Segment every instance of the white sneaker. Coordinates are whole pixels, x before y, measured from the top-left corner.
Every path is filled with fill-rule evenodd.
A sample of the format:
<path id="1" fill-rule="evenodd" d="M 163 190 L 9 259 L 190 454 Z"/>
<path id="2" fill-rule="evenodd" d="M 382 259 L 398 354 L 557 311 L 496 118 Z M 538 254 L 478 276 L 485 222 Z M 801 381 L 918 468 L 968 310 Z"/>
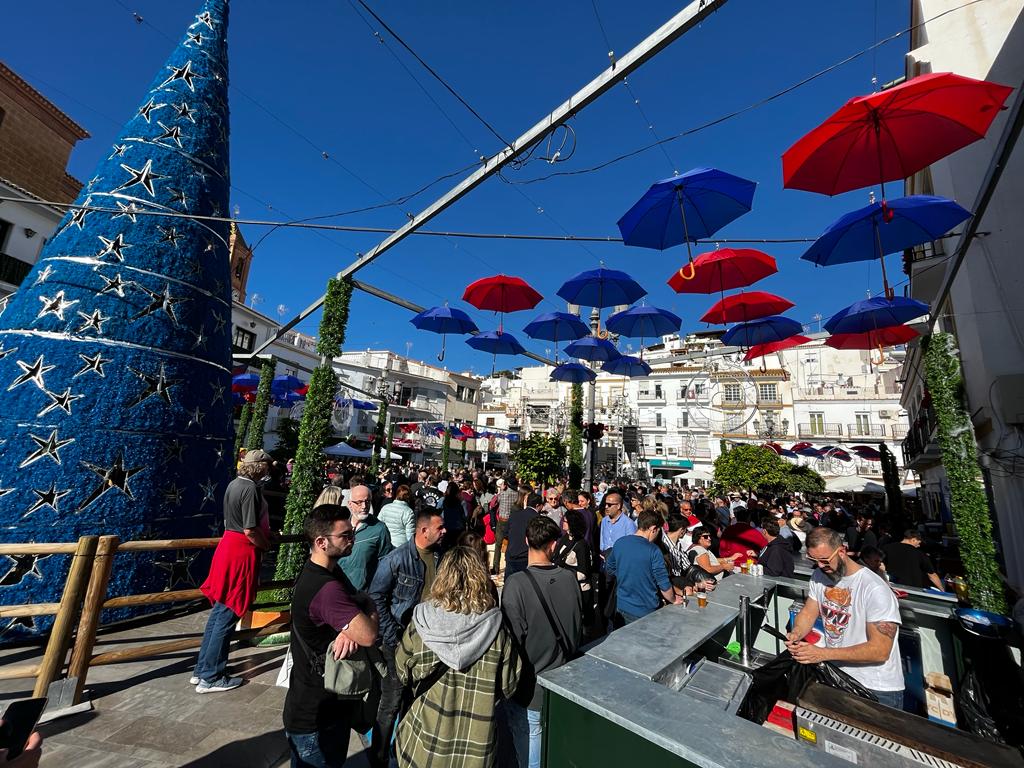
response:
<path id="1" fill-rule="evenodd" d="M 189 685 L 194 686 L 201 682 L 201 678 L 193 674 L 189 679 Z"/>
<path id="2" fill-rule="evenodd" d="M 244 682 L 244 678 L 240 677 L 233 677 L 223 676 L 217 680 L 212 682 L 200 681 L 197 685 L 195 691 L 200 694 L 229 691 L 241 686 Z"/>

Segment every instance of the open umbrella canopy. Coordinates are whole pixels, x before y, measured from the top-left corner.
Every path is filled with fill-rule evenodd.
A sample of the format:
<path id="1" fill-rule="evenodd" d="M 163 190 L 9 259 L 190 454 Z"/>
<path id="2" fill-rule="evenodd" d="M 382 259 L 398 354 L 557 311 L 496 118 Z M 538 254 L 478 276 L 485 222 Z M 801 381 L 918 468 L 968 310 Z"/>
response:
<path id="1" fill-rule="evenodd" d="M 729 329 L 721 338 L 722 343 L 728 346 L 752 347 L 758 345 L 782 341 L 800 333 L 803 329 L 802 325 L 795 320 L 782 316 L 773 316 L 765 318 L 738 324 Z"/>
<path id="2" fill-rule="evenodd" d="M 803 447 L 805 448 L 796 449 L 794 452 L 799 455 L 807 457 L 815 458 L 819 458 L 823 455 L 819 450 L 812 447 Z"/>
<path id="3" fill-rule="evenodd" d="M 784 187 L 833 195 L 863 187 L 906 178 L 957 150 L 984 137 L 989 127 L 1013 89 L 1006 86 L 947 73 L 929 73 L 914 78 L 892 88 L 850 100 L 823 123 L 801 138 L 782 155 Z"/>
<path id="4" fill-rule="evenodd" d="M 843 476 L 826 480 L 825 489 L 825 493 L 858 493 L 875 494 L 880 495 L 885 494 L 885 487 L 875 481 L 856 475 L 851 476 Z"/>
<path id="5" fill-rule="evenodd" d="M 619 220 L 618 227 L 625 243 L 629 245 L 663 250 L 672 246 L 709 237 L 727 224 L 751 209 L 756 183 L 716 169 L 708 168 L 695 168 L 683 174 L 656 182 Z"/>
<path id="6" fill-rule="evenodd" d="M 772 353 L 799 346 L 810 341 L 810 338 L 797 334 L 778 341 L 754 345 L 747 351 L 744 357 L 744 361 L 749 361 Z"/>
<path id="7" fill-rule="evenodd" d="M 516 355 L 526 353 L 525 349 L 511 333 L 500 331 L 487 331 L 466 339 L 466 343 L 474 349 L 496 355 Z"/>
<path id="8" fill-rule="evenodd" d="M 802 256 L 802 259 L 823 266 L 873 260 L 886 254 L 895 253 L 939 238 L 970 217 L 971 213 L 950 199 L 926 195 L 914 195 L 889 201 L 885 203 L 877 202 L 848 213 L 833 222 Z"/>
<path id="9" fill-rule="evenodd" d="M 596 380 L 596 373 L 586 366 L 580 363 L 569 362 L 561 364 L 555 367 L 550 374 L 550 381 L 560 381 L 574 383 L 581 383 Z"/>
<path id="10" fill-rule="evenodd" d="M 900 297 L 889 298 L 883 297 L 872 297 L 854 303 L 836 313 L 824 325 L 825 330 L 832 334 L 864 333 L 903 324 L 927 314 L 929 310 L 928 305 L 910 298 Z"/>
<path id="11" fill-rule="evenodd" d="M 565 312 L 549 312 L 540 315 L 524 327 L 524 332 L 531 338 L 556 342 L 572 341 L 581 338 L 590 334 L 590 328 L 576 315 Z"/>
<path id="12" fill-rule="evenodd" d="M 852 446 L 851 450 L 859 457 L 865 460 L 872 461 L 881 461 L 881 455 L 879 451 L 871 446 L 864 445 Z"/>
<path id="13" fill-rule="evenodd" d="M 581 272 L 566 281 L 557 291 L 557 295 L 571 304 L 599 308 L 631 304 L 648 293 L 632 277 L 621 271 L 602 267 Z"/>
<path id="14" fill-rule="evenodd" d="M 699 255 L 693 262 L 676 271 L 667 282 L 678 293 L 698 293 L 709 294 L 747 286 L 778 271 L 775 259 L 760 250 L 743 248 L 724 248 Z M 686 276 L 692 273 L 692 277 Z"/>
<path id="15" fill-rule="evenodd" d="M 232 378 L 232 392 L 241 392 L 254 391 L 259 386 L 260 377 L 258 374 L 248 373 L 236 375 Z"/>
<path id="16" fill-rule="evenodd" d="M 606 339 L 589 336 L 573 342 L 565 348 L 566 355 L 580 359 L 603 362 L 615 359 L 622 356 L 612 343 Z"/>
<path id="17" fill-rule="evenodd" d="M 602 366 L 602 370 L 608 373 L 615 375 L 626 376 L 631 378 L 636 377 L 648 376 L 651 372 L 651 367 L 645 362 L 636 356 L 620 355 L 619 357 L 606 361 Z"/>
<path id="18" fill-rule="evenodd" d="M 904 344 L 920 336 L 919 332 L 907 325 L 899 325 L 858 333 L 844 333 L 834 334 L 824 341 L 826 345 L 836 349 L 873 349 Z"/>
<path id="19" fill-rule="evenodd" d="M 339 397 L 334 400 L 340 407 L 350 407 L 357 410 L 377 411 L 378 407 L 373 403 L 368 401 L 351 398 L 343 398 Z"/>
<path id="20" fill-rule="evenodd" d="M 417 329 L 424 330 L 440 334 L 465 334 L 479 330 L 477 326 L 465 311 L 447 306 L 437 306 L 425 310 L 414 316 L 410 321 Z"/>
<path id="21" fill-rule="evenodd" d="M 288 392 L 274 393 L 272 403 L 275 407 L 289 408 L 296 402 L 304 401 L 306 399 L 304 395 L 300 395 L 293 391 L 286 391 Z"/>
<path id="22" fill-rule="evenodd" d="M 794 303 L 782 297 L 762 291 L 750 291 L 724 297 L 713 305 L 699 320 L 711 324 L 724 324 L 736 322 L 743 322 L 781 313 L 793 307 Z"/>
<path id="23" fill-rule="evenodd" d="M 606 328 L 610 331 L 619 335 L 631 338 L 653 337 L 678 332 L 681 326 L 681 319 L 673 313 L 666 310 L 648 306 L 637 306 L 611 315 L 606 322 Z"/>
<path id="24" fill-rule="evenodd" d="M 794 444 L 791 448 L 792 451 L 796 452 L 804 448 L 809 448 L 814 446 L 811 442 L 802 441 Z"/>
<path id="25" fill-rule="evenodd" d="M 513 312 L 533 308 L 544 298 L 520 277 L 501 275 L 482 278 L 470 284 L 464 291 L 462 299 L 478 309 L 499 312 Z"/>
<path id="26" fill-rule="evenodd" d="M 782 449 L 778 452 L 780 456 L 788 458 L 796 458 L 799 456 L 795 452 L 789 449 Z"/>
<path id="27" fill-rule="evenodd" d="M 271 392 L 276 396 L 282 394 L 291 392 L 304 386 L 305 382 L 292 375 L 280 375 L 274 377 L 271 382 Z"/>

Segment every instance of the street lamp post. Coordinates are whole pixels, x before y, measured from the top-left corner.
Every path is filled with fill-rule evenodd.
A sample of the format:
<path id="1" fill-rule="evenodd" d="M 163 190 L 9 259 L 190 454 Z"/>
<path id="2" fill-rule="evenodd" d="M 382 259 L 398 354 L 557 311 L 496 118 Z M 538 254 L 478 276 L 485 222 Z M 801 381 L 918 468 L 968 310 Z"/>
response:
<path id="1" fill-rule="evenodd" d="M 788 435 L 789 420 L 784 418 L 781 421 L 781 430 L 779 430 L 773 416 L 769 413 L 765 419 L 763 431 L 761 428 L 761 423 L 759 419 L 754 419 L 752 423 L 757 437 L 771 441 L 778 437 Z"/>

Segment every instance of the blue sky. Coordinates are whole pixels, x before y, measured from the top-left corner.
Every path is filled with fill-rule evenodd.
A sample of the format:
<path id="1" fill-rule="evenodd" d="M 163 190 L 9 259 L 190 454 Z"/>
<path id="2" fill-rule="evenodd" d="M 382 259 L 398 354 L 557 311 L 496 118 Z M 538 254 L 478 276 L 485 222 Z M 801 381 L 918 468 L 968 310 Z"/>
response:
<path id="1" fill-rule="evenodd" d="M 242 218 L 279 220 L 312 216 L 381 204 L 499 149 L 499 142 L 382 30 L 383 46 L 349 2 L 248 0 L 233 4 L 230 27 L 232 201 Z M 429 224 L 430 229 L 545 234 L 617 235 L 616 221 L 654 181 L 697 166 L 714 166 L 759 182 L 753 210 L 719 232 L 722 238 L 816 237 L 836 216 L 867 203 L 867 189 L 831 198 L 782 188 L 780 154 L 850 97 L 871 91 L 873 72 L 881 84 L 903 75 L 906 35 L 760 108 L 693 135 L 641 154 L 600 171 L 518 186 L 493 178 Z M 631 77 L 629 86 L 661 139 L 765 98 L 907 26 L 907 3 L 855 0 L 839 3 L 733 0 Z M 590 0 L 497 2 L 373 0 L 372 7 L 505 138 L 513 139 L 607 66 L 607 49 Z M 3 9 L 8 29 L 3 60 L 92 133 L 71 156 L 70 172 L 87 180 L 165 58 L 199 6 L 198 1 L 126 0 L 57 1 L 44 5 L 11 2 Z M 568 276 L 600 264 L 628 271 L 650 292 L 646 302 L 678 313 L 689 331 L 716 297 L 676 295 L 665 282 L 686 259 L 684 247 L 663 252 L 602 244 L 538 243 L 412 237 L 358 274 L 361 279 L 428 307 L 448 300 L 468 310 L 483 330 L 497 326 L 494 317 L 458 303 L 466 284 L 497 271 L 522 276 L 548 298 L 535 311 L 513 314 L 504 323 L 530 350 L 543 354 L 551 343 L 531 341 L 518 331 L 538 312 L 565 308 L 554 292 Z M 256 308 L 273 317 L 282 304 L 289 317 L 321 294 L 326 279 L 379 239 L 373 235 L 277 230 L 258 247 L 249 288 L 265 298 Z M 766 245 L 780 272 L 756 285 L 796 302 L 789 315 L 809 324 L 882 287 L 876 262 L 817 269 L 798 258 L 805 245 Z M 619 85 L 572 121 L 577 141 L 575 156 L 555 167 L 538 160 L 503 175 L 512 182 L 588 167 L 651 142 L 652 135 L 628 91 Z M 407 311 L 359 293 L 354 298 L 346 349 L 389 348 L 431 362 L 440 347 L 440 337 L 413 329 Z M 594 0 L 613 48 L 620 56 L 683 6 L 684 2 Z M 407 204 L 328 220 L 335 223 L 396 228 L 447 188 L 447 181 Z M 487 373 L 491 359 L 452 338 L 446 365 Z M 449 117 L 445 117 L 401 65 L 411 70 Z M 889 257 L 890 275 L 902 280 L 897 257 Z M 250 244 L 266 230 L 243 227 Z M 499 358 L 499 368 L 528 360 Z M 315 319 L 301 328 L 315 334 Z"/>

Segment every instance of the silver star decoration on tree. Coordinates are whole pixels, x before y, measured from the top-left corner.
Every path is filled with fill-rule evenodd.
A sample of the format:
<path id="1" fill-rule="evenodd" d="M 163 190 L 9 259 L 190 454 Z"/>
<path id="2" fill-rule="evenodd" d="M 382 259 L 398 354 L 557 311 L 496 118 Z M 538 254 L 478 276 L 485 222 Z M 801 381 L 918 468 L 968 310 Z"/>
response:
<path id="1" fill-rule="evenodd" d="M 35 319 L 38 320 L 49 314 L 54 314 L 59 320 L 64 321 L 64 312 L 80 302 L 77 300 L 65 300 L 65 292 L 61 290 L 51 298 L 41 295 L 37 298 L 42 302 L 43 306 Z"/>
<path id="2" fill-rule="evenodd" d="M 128 181 L 117 187 L 111 191 L 116 192 L 141 184 L 151 197 L 155 197 L 154 181 L 169 178 L 165 175 L 154 173 L 152 169 L 153 159 L 149 158 L 141 169 L 135 169 L 125 164 L 120 164 L 121 168 L 132 176 Z"/>
<path id="3" fill-rule="evenodd" d="M 171 442 L 164 444 L 164 454 L 163 463 L 168 463 L 173 459 L 180 463 L 183 461 L 183 454 L 185 446 L 177 439 L 171 440 Z"/>
<path id="4" fill-rule="evenodd" d="M 177 67 L 171 66 L 167 68 L 173 73 L 157 87 L 162 88 L 173 82 L 180 80 L 186 84 L 190 91 L 194 92 L 194 85 L 193 81 L 196 77 L 201 79 L 201 76 L 192 71 L 192 61 L 188 60 L 183 67 Z"/>
<path id="5" fill-rule="evenodd" d="M 197 178 L 204 184 L 207 182 L 209 175 L 206 170 L 199 166 L 197 166 L 193 171 L 193 175 Z"/>
<path id="6" fill-rule="evenodd" d="M 174 203 L 179 203 L 186 208 L 188 207 L 188 199 L 183 189 L 168 187 L 169 197 L 169 202 Z"/>
<path id="7" fill-rule="evenodd" d="M 131 282 L 124 282 L 120 273 L 116 273 L 113 278 L 109 278 L 101 274 L 100 276 L 105 282 L 104 287 L 99 290 L 97 294 L 102 294 L 110 292 L 116 293 L 120 298 L 125 298 L 125 287 L 131 284 Z"/>
<path id="8" fill-rule="evenodd" d="M 208 340 L 202 327 L 198 332 L 193 332 L 194 340 L 192 347 L 193 351 L 201 346 L 204 350 L 208 348 L 207 344 Z"/>
<path id="9" fill-rule="evenodd" d="M 83 230 L 86 217 L 92 213 L 84 208 L 70 210 L 71 218 L 67 226 L 75 226 L 80 230 Z M 91 202 L 91 197 L 85 200 L 83 206 L 88 206 Z"/>
<path id="10" fill-rule="evenodd" d="M 97 175 L 93 177 L 88 181 L 87 185 L 87 189 L 91 190 L 98 183 L 103 180 L 103 177 Z"/>
<path id="11" fill-rule="evenodd" d="M 158 142 L 163 139 L 168 139 L 175 142 L 180 149 L 182 147 L 181 136 L 181 127 L 177 125 L 173 125 L 169 127 L 165 125 L 161 122 L 157 121 L 158 126 L 163 129 L 163 133 L 156 136 L 154 140 Z"/>
<path id="12" fill-rule="evenodd" d="M 98 252 L 96 258 L 101 259 L 110 256 L 119 263 L 124 262 L 124 250 L 135 247 L 124 242 L 124 237 L 122 233 L 118 233 L 112 240 L 99 235 L 97 236 L 103 245 L 103 249 Z"/>
<path id="13" fill-rule="evenodd" d="M 201 47 L 204 39 L 201 33 L 194 33 L 188 32 L 189 41 L 184 44 L 188 47 L 192 47 L 193 43 L 194 44 Z"/>
<path id="14" fill-rule="evenodd" d="M 26 467 L 45 457 L 51 458 L 58 466 L 62 463 L 59 453 L 59 451 L 69 444 L 75 441 L 74 437 L 62 440 L 58 436 L 57 429 L 53 429 L 49 437 L 44 438 L 31 434 L 28 436 L 37 446 L 36 450 L 29 454 L 23 462 L 19 465 L 19 469 Z"/>
<path id="15" fill-rule="evenodd" d="M 29 554 L 23 555 L 17 554 L 15 555 L 2 555 L 13 564 L 0 578 L 0 586 L 12 586 L 18 584 L 26 577 L 30 576 L 40 581 L 44 577 L 39 569 L 39 562 L 50 557 L 50 555 L 35 555 Z"/>
<path id="16" fill-rule="evenodd" d="M 173 562 L 156 561 L 152 564 L 168 573 L 168 585 L 165 591 L 172 591 L 180 584 L 189 587 L 196 587 L 197 583 L 189 568 L 200 552 L 186 554 L 184 550 L 178 550 L 176 558 Z"/>
<path id="17" fill-rule="evenodd" d="M 212 311 L 212 315 L 215 323 L 214 333 L 218 333 L 222 331 L 226 324 L 226 320 L 216 311 Z"/>
<path id="18" fill-rule="evenodd" d="M 114 219 L 122 217 L 128 217 L 132 223 L 137 223 L 137 219 L 136 214 L 142 210 L 133 202 L 126 205 L 116 200 L 115 202 L 120 212 L 112 215 L 110 219 Z"/>
<path id="19" fill-rule="evenodd" d="M 167 314 L 174 326 L 178 328 L 178 320 L 174 310 L 175 305 L 188 300 L 184 297 L 171 297 L 169 284 L 165 285 L 165 290 L 161 293 L 157 293 L 138 283 L 137 287 L 151 297 L 151 303 L 130 319 L 136 320 L 148 315 L 161 311 Z"/>
<path id="20" fill-rule="evenodd" d="M 222 403 L 226 404 L 225 395 L 226 387 L 222 384 L 215 382 L 208 382 L 214 392 L 211 402 L 211 407 L 219 401 Z"/>
<path id="21" fill-rule="evenodd" d="M 0 345 L 0 360 L 5 358 L 12 353 L 17 351 L 17 347 L 6 349 L 1 342 Z"/>
<path id="22" fill-rule="evenodd" d="M 155 111 L 166 106 L 165 103 L 156 104 L 154 97 L 151 97 L 148 103 L 139 109 L 138 114 L 144 118 L 148 124 L 151 122 L 151 114 Z"/>
<path id="23" fill-rule="evenodd" d="M 59 408 L 68 415 L 71 415 L 71 404 L 75 401 L 84 397 L 83 394 L 72 395 L 70 387 L 60 394 L 57 394 L 47 390 L 43 392 L 52 401 L 37 414 L 37 418 L 41 417 L 45 415 L 56 408 Z"/>
<path id="24" fill-rule="evenodd" d="M 189 260 L 190 270 L 190 275 L 196 275 L 200 279 L 202 279 L 204 274 L 204 269 L 199 259 L 197 258 L 193 258 Z"/>
<path id="25" fill-rule="evenodd" d="M 134 407 L 151 397 L 157 397 L 163 400 L 168 405 L 172 405 L 170 394 L 171 388 L 180 383 L 183 379 L 168 379 L 166 375 L 165 364 L 161 362 L 158 374 L 154 375 L 129 367 L 145 384 L 143 391 L 133 400 L 125 404 L 128 409 Z"/>
<path id="26" fill-rule="evenodd" d="M 80 311 L 76 312 L 84 321 L 82 325 L 76 329 L 76 333 L 81 333 L 90 330 L 95 330 L 99 335 L 103 333 L 102 325 L 111 318 L 105 317 L 98 308 L 90 314 Z"/>
<path id="27" fill-rule="evenodd" d="M 215 463 L 215 467 L 219 466 L 224 460 L 224 449 L 223 445 L 219 445 L 218 447 L 214 449 L 214 454 L 216 459 Z"/>
<path id="28" fill-rule="evenodd" d="M 173 247 L 177 247 L 179 240 L 183 239 L 184 236 L 173 226 L 165 228 L 157 224 L 157 229 L 163 235 L 159 242 L 163 243 L 165 242 L 170 243 Z"/>
<path id="29" fill-rule="evenodd" d="M 116 143 L 113 147 L 113 153 L 106 159 L 110 160 L 116 157 L 124 157 L 126 152 L 128 148 L 128 144 L 123 144 L 117 145 Z"/>
<path id="30" fill-rule="evenodd" d="M 196 21 L 190 25 L 189 30 L 200 25 L 205 25 L 212 31 L 214 31 L 214 23 L 210 11 L 205 11 L 195 16 Z"/>
<path id="31" fill-rule="evenodd" d="M 111 359 L 105 359 L 101 357 L 102 352 L 98 352 L 92 357 L 80 353 L 79 357 L 83 360 L 84 364 L 82 368 L 74 374 L 72 378 L 76 378 L 86 373 L 91 372 L 95 373 L 102 378 L 106 378 L 103 368 L 104 365 L 112 361 Z"/>
<path id="32" fill-rule="evenodd" d="M 1 318 L 7 307 L 10 297 L 14 294 L 8 294 L 10 295 L 0 297 L 0 316 Z"/>
<path id="33" fill-rule="evenodd" d="M 143 471 L 144 467 L 125 468 L 123 458 L 123 452 L 120 452 L 110 467 L 104 467 L 84 461 L 80 463 L 100 478 L 100 482 L 75 512 L 79 513 L 108 491 L 116 489 L 120 491 L 130 500 L 134 500 L 134 496 L 128 484 L 132 477 Z"/>
<path id="34" fill-rule="evenodd" d="M 186 430 L 190 429 L 194 423 L 201 431 L 202 427 L 202 422 L 205 417 L 205 413 L 197 406 L 191 414 L 189 421 L 186 427 Z"/>
<path id="35" fill-rule="evenodd" d="M 200 506 L 201 510 L 207 502 L 211 502 L 215 503 L 215 496 L 217 487 L 217 483 L 213 482 L 209 477 L 205 484 L 200 484 L 200 488 L 204 494 Z"/>
<path id="36" fill-rule="evenodd" d="M 35 287 L 46 282 L 52 275 L 54 271 L 52 265 L 48 264 L 37 275 L 33 283 L 33 287 Z"/>
<path id="37" fill-rule="evenodd" d="M 59 503 L 61 499 L 71 493 L 71 489 L 61 490 L 57 490 L 55 481 L 51 481 L 51 486 L 47 489 L 31 489 L 32 493 L 36 495 L 37 499 L 34 504 L 27 509 L 22 518 L 24 518 L 37 511 L 45 506 L 49 506 L 54 512 L 59 514 Z"/>
<path id="38" fill-rule="evenodd" d="M 161 492 L 163 496 L 164 501 L 167 505 L 180 506 L 182 498 L 183 489 L 179 488 L 173 481 L 171 483 L 163 488 Z"/>
<path id="39" fill-rule="evenodd" d="M 55 365 L 45 365 L 43 356 L 41 354 L 34 363 L 29 364 L 17 359 L 16 363 L 23 373 L 15 379 L 6 391 L 10 391 L 21 385 L 30 381 L 34 383 L 39 389 L 44 390 L 46 389 L 43 377 L 48 372 L 56 367 Z"/>
<path id="40" fill-rule="evenodd" d="M 181 104 L 173 105 L 174 110 L 175 109 L 177 118 L 182 119 L 187 119 L 194 124 L 196 122 L 194 117 L 195 111 L 191 109 L 187 102 L 183 101 Z"/>

